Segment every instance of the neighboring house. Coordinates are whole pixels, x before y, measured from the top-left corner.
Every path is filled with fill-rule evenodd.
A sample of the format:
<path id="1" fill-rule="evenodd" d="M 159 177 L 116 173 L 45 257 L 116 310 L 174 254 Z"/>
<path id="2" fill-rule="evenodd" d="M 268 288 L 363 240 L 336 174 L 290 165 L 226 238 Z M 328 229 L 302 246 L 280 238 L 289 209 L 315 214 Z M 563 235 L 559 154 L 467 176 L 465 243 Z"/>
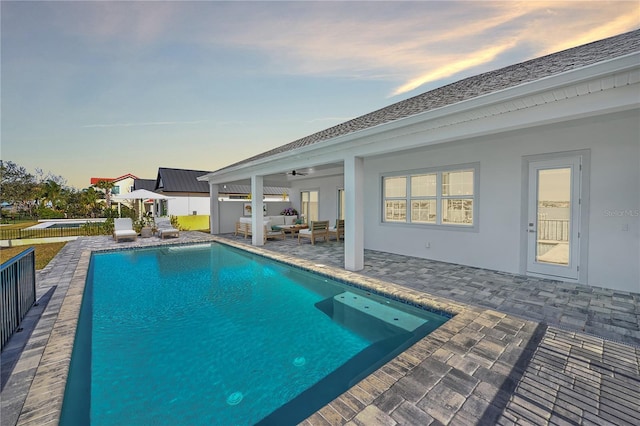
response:
<path id="1" fill-rule="evenodd" d="M 134 187 L 134 182 L 138 179 L 135 175 L 128 174 L 115 178 L 106 178 L 92 177 L 90 180 L 91 185 L 94 185 L 101 181 L 106 181 L 113 182 L 114 186 L 111 190 L 111 195 L 123 195 L 133 191 Z M 96 188 L 98 190 L 102 189 Z"/>
<path id="2" fill-rule="evenodd" d="M 345 268 L 352 271 L 364 268 L 364 248 L 514 273 L 536 276 L 640 293 L 640 37 L 638 30 L 465 79 L 416 96 L 231 165 L 199 178 L 211 186 L 211 233 L 220 233 L 224 210 L 217 198 L 224 184 L 251 184 L 253 211 L 262 211 L 263 185 L 285 176 L 293 206 L 320 219 L 345 218 Z M 253 245 L 262 245 L 261 226 L 255 226 Z M 253 217 L 254 225 L 261 225 L 261 216 Z"/>
<path id="3" fill-rule="evenodd" d="M 198 177 L 211 172 L 203 171 L 168 168 L 160 167 L 158 170 L 154 191 L 173 198 L 161 202 L 159 213 L 165 215 L 183 216 L 186 215 L 210 215 L 209 189 L 208 184 L 197 180 Z"/>

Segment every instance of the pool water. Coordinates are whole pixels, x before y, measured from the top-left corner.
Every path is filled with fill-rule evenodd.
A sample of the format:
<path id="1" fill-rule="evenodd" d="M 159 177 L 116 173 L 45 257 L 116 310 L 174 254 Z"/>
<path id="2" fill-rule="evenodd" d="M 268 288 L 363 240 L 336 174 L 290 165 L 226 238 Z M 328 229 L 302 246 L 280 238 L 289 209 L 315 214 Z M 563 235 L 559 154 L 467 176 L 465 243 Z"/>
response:
<path id="1" fill-rule="evenodd" d="M 385 299 L 316 275 L 238 250 L 215 244 L 131 250 L 93 255 L 83 299 L 60 425 L 205 425 L 295 424 L 303 420 L 410 345 L 445 322 L 448 318 Z"/>
<path id="2" fill-rule="evenodd" d="M 49 229 L 55 229 L 64 228 L 62 229 L 71 228 L 79 228 L 86 224 L 84 223 L 55 223 L 47 227 Z"/>

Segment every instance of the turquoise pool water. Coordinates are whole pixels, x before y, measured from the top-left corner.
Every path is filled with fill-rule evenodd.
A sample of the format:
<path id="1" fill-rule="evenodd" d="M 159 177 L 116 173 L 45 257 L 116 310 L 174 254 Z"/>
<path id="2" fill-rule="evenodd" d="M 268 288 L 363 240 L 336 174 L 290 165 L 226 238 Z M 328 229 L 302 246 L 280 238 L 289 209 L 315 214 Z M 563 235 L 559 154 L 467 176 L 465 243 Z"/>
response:
<path id="1" fill-rule="evenodd" d="M 323 277 L 218 244 L 118 251 L 93 255 L 82 305 L 61 420 L 61 425 L 211 425 L 296 424 L 326 404 L 395 355 L 445 322 L 445 317 L 381 298 Z"/>

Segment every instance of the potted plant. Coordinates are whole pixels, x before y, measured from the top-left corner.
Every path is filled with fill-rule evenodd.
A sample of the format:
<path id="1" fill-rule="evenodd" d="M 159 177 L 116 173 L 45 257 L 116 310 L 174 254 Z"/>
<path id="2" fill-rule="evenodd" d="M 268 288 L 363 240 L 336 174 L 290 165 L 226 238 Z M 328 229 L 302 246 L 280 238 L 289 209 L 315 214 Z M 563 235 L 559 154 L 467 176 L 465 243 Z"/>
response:
<path id="1" fill-rule="evenodd" d="M 287 207 L 289 208 L 285 208 L 280 214 L 286 216 L 297 216 L 298 214 L 297 210 L 296 209 L 292 207 Z"/>

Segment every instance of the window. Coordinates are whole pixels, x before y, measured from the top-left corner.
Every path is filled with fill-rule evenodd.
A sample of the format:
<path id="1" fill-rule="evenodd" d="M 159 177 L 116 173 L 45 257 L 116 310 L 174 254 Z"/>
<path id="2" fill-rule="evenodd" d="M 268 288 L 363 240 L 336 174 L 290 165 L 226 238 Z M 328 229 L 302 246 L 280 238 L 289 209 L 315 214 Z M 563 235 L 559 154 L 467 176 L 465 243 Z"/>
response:
<path id="1" fill-rule="evenodd" d="M 115 187 L 111 188 L 111 191 L 110 191 L 112 195 L 119 195 L 120 193 L 120 187 L 118 186 L 113 186 Z"/>
<path id="2" fill-rule="evenodd" d="M 430 170 L 403 175 L 383 176 L 383 221 L 388 222 L 471 227 L 475 226 L 474 212 L 477 208 L 477 194 L 476 190 L 478 167 L 472 166 L 459 169 L 448 169 Z"/>

